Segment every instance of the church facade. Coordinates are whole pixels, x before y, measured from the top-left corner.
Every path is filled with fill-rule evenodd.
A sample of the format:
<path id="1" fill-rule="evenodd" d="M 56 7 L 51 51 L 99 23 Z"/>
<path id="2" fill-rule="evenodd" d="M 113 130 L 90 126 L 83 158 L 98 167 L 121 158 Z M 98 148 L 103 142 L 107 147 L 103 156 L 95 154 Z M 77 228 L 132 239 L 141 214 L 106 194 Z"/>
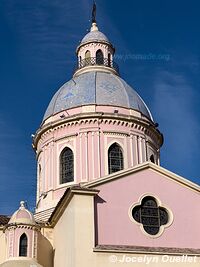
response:
<path id="1" fill-rule="evenodd" d="M 193 183 L 165 169 L 160 166 L 160 149 L 163 143 L 163 137 L 148 108 L 138 93 L 120 77 L 118 65 L 114 62 L 115 48 L 105 35 L 99 31 L 93 12 L 92 26 L 89 33 L 83 38 L 76 51 L 77 55 L 77 67 L 71 80 L 65 83 L 54 95 L 46 111 L 41 125 L 34 136 L 33 145 L 37 159 L 37 194 L 35 215 L 26 209 L 25 203 L 21 201 L 19 209 L 10 217 L 0 216 L 0 267 L 12 266 L 41 267 L 120 266 L 134 265 L 139 266 L 199 266 L 200 262 L 200 187 Z"/>

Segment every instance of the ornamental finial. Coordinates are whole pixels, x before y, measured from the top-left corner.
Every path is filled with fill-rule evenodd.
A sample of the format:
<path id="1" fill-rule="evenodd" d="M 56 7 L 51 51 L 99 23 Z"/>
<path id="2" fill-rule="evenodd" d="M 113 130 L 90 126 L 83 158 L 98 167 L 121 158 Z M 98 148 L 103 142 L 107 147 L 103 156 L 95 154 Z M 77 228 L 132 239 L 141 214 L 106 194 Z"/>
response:
<path id="1" fill-rule="evenodd" d="M 93 5 L 92 14 L 92 23 L 96 23 L 96 5 L 95 1 L 93 1 Z"/>
<path id="2" fill-rule="evenodd" d="M 20 201 L 20 209 L 24 209 L 25 207 L 25 201 Z"/>

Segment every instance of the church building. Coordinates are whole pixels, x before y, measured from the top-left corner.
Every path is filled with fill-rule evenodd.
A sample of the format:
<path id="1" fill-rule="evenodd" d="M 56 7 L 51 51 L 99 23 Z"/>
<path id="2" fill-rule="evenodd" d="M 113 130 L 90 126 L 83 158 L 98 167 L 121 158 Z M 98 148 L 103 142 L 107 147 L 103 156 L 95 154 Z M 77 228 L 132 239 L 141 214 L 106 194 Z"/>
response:
<path id="1" fill-rule="evenodd" d="M 54 95 L 45 113 L 41 124 L 35 134 L 32 145 L 37 157 L 37 186 L 36 209 L 34 215 L 27 209 L 24 200 L 20 204 L 18 210 L 10 217 L 0 216 L 0 267 L 86 267 L 159 266 L 200 266 L 200 186 L 165 169 L 160 166 L 160 149 L 163 143 L 163 136 L 154 120 L 148 107 L 134 89 L 124 81 L 120 74 L 118 66 L 114 61 L 115 48 L 107 37 L 99 30 L 96 20 L 96 9 L 94 4 L 91 29 L 84 37 L 76 49 L 77 59 L 77 66 L 72 78 L 61 87 Z"/>

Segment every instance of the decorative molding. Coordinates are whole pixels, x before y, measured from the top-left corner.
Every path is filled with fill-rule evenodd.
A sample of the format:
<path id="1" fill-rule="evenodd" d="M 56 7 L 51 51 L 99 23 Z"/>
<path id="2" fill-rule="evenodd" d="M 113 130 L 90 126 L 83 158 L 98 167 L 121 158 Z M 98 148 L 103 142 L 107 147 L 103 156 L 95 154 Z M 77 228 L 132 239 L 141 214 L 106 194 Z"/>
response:
<path id="1" fill-rule="evenodd" d="M 84 184 L 84 187 L 88 188 L 92 188 L 108 182 L 110 181 L 114 181 L 116 179 L 120 179 L 120 178 L 128 175 L 133 174 L 146 169 L 150 169 L 153 171 L 157 172 L 178 183 L 185 186 L 193 191 L 200 193 L 200 186 L 174 173 L 169 171 L 162 167 L 157 165 L 150 162 L 144 162 L 144 163 L 137 165 L 131 168 L 114 173 L 98 179 L 94 181 Z"/>
<path id="2" fill-rule="evenodd" d="M 58 141 L 66 139 L 66 140 L 71 138 L 75 139 L 73 138 L 78 136 L 77 132 L 76 134 L 65 135 L 65 136 L 58 138 L 54 139 L 54 142 L 58 142 Z M 70 141 L 70 140 L 69 139 L 69 141 Z"/>
<path id="3" fill-rule="evenodd" d="M 122 136 L 126 137 L 130 136 L 130 134 L 125 132 L 121 132 L 117 131 L 118 132 L 114 131 L 104 131 L 102 132 L 106 135 L 117 136 Z"/>
<path id="4" fill-rule="evenodd" d="M 132 129 L 134 129 L 140 132 L 142 132 L 152 138 L 154 142 L 155 142 L 161 146 L 163 141 L 163 138 L 161 134 L 155 127 L 153 123 L 146 119 L 134 117 L 135 116 L 128 116 L 124 114 L 118 114 L 116 120 L 116 116 L 112 113 L 106 113 L 98 112 L 92 113 L 80 113 L 79 114 L 67 117 L 63 120 L 59 120 L 52 122 L 48 124 L 44 124 L 36 133 L 33 144 L 35 148 L 38 146 L 38 142 L 42 140 L 44 142 L 45 140 L 43 139 L 47 138 L 47 134 L 51 133 L 61 128 L 61 124 L 63 128 L 64 127 L 68 127 L 76 125 L 80 125 L 84 123 L 97 123 L 99 124 L 104 122 L 107 123 L 115 125 L 119 125 L 123 124 L 123 126 L 126 122 L 126 127 Z M 115 119 L 113 119 L 113 116 L 115 116 Z"/>

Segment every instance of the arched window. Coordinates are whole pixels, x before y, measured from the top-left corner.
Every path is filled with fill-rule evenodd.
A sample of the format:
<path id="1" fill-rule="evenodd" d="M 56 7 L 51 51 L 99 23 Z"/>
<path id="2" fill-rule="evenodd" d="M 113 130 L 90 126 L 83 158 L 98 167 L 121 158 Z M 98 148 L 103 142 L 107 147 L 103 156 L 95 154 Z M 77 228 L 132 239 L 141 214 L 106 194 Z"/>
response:
<path id="1" fill-rule="evenodd" d="M 150 161 L 153 163 L 155 163 L 154 155 L 151 155 L 150 157 Z"/>
<path id="2" fill-rule="evenodd" d="M 27 234 L 23 233 L 20 238 L 19 245 L 19 256 L 21 256 L 26 257 L 27 255 L 28 240 L 26 235 Z"/>
<path id="3" fill-rule="evenodd" d="M 87 50 L 85 54 L 85 65 L 90 65 L 91 58 L 91 54 L 89 50 Z"/>
<path id="4" fill-rule="evenodd" d="M 108 151 L 108 160 L 109 174 L 122 170 L 124 168 L 123 155 L 121 147 L 116 143 L 115 143 L 111 145 Z"/>
<path id="5" fill-rule="evenodd" d="M 111 67 L 111 55 L 112 54 L 108 53 L 108 66 Z"/>
<path id="6" fill-rule="evenodd" d="M 104 63 L 104 61 L 103 52 L 99 49 L 98 51 L 97 49 L 96 56 L 96 64 L 101 65 L 105 64 Z"/>
<path id="7" fill-rule="evenodd" d="M 73 152 L 70 148 L 66 147 L 61 153 L 60 158 L 60 184 L 70 182 L 74 180 L 74 157 Z"/>
<path id="8" fill-rule="evenodd" d="M 85 54 L 85 57 L 86 59 L 91 57 L 91 54 L 89 50 L 87 50 Z"/>

